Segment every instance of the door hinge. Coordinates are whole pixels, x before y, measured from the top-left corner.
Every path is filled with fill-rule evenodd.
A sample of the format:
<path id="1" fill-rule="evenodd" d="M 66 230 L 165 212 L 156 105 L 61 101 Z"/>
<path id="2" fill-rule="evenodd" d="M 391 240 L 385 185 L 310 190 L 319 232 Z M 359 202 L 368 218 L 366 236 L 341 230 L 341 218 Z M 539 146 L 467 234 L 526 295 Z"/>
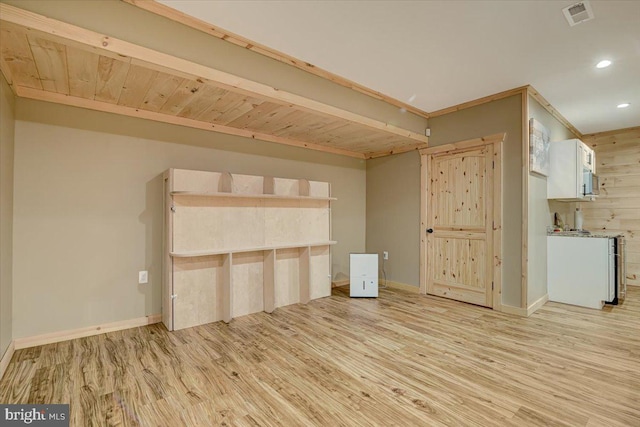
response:
<path id="1" fill-rule="evenodd" d="M 176 210 L 175 206 L 171 206 L 171 212 L 175 213 L 176 211 Z"/>
<path id="2" fill-rule="evenodd" d="M 492 290 L 494 290 L 494 283 L 492 280 Z"/>
<path id="3" fill-rule="evenodd" d="M 495 161 L 492 161 L 492 169 L 495 169 Z"/>
<path id="4" fill-rule="evenodd" d="M 176 299 L 178 295 L 177 294 L 173 294 L 169 297 L 171 297 L 171 299 Z"/>

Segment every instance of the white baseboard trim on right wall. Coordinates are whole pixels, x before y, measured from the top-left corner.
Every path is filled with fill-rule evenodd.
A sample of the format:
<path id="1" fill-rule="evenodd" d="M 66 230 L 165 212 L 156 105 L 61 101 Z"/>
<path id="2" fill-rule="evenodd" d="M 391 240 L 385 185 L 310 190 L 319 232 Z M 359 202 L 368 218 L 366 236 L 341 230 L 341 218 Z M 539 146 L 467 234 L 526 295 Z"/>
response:
<path id="1" fill-rule="evenodd" d="M 504 312 L 505 313 L 523 317 L 528 317 L 536 311 L 546 303 L 549 299 L 548 293 L 544 295 L 536 301 L 531 304 L 525 309 L 520 307 L 516 307 L 507 305 L 502 305 L 498 311 Z"/>
<path id="2" fill-rule="evenodd" d="M 497 310 L 497 311 L 505 313 L 522 317 L 527 317 L 527 310 L 522 308 L 508 305 L 502 304 L 499 310 Z"/>
<path id="3" fill-rule="evenodd" d="M 536 301 L 529 305 L 527 309 L 526 316 L 528 317 L 535 312 L 540 308 L 547 302 L 549 301 L 549 296 L 550 295 L 546 294 L 540 298 Z"/>

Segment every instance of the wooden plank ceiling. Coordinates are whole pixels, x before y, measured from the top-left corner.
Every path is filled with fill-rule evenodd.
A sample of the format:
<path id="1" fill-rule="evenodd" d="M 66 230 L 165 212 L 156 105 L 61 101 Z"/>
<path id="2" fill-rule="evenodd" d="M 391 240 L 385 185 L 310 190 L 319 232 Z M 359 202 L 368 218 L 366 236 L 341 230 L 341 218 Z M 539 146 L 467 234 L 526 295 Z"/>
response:
<path id="1" fill-rule="evenodd" d="M 54 20 L 4 4 L 0 4 L 0 68 L 17 96 L 47 101 L 247 137 L 360 158 L 372 158 L 426 147 L 429 139 L 425 136 L 381 122 L 188 61 Z"/>

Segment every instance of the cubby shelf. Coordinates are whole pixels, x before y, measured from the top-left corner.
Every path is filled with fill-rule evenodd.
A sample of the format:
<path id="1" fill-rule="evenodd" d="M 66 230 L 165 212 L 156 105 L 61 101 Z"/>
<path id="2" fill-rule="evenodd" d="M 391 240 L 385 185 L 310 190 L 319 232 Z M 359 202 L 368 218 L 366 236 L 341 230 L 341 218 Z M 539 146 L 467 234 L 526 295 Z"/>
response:
<path id="1" fill-rule="evenodd" d="M 221 249 L 196 251 L 174 252 L 170 252 L 171 257 L 182 258 L 195 257 L 219 255 L 231 253 L 238 253 L 255 252 L 272 250 L 289 249 L 312 247 L 329 246 L 338 243 L 335 241 L 327 241 L 325 242 L 302 243 L 281 245 L 257 247 L 228 249 L 223 250 Z"/>
<path id="2" fill-rule="evenodd" d="M 338 199 L 331 197 L 300 196 L 292 195 L 258 194 L 241 194 L 235 193 L 213 192 L 199 192 L 179 191 L 175 191 L 170 193 L 173 196 L 182 196 L 205 197 L 234 198 L 257 199 L 273 199 L 296 200 L 325 201 L 334 201 Z"/>
<path id="3" fill-rule="evenodd" d="M 331 240 L 331 202 L 337 199 L 331 196 L 330 183 L 308 180 L 177 169 L 169 169 L 164 176 L 165 225 L 163 291 L 163 322 L 170 331 L 222 320 L 229 323 L 233 317 L 263 311 L 270 313 L 277 307 L 299 303 L 306 303 L 313 299 L 329 296 L 331 292 L 331 246 L 338 242 Z"/>

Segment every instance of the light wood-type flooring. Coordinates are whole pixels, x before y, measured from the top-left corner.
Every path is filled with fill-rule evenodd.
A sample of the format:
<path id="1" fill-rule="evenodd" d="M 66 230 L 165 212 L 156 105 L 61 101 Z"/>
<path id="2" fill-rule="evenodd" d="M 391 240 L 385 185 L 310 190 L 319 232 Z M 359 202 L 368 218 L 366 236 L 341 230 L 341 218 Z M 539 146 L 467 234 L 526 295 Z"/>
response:
<path id="1" fill-rule="evenodd" d="M 632 288 L 625 304 L 598 311 L 549 302 L 530 318 L 521 318 L 462 303 L 395 290 L 381 290 L 379 299 L 349 299 L 347 287 L 335 289 L 332 297 L 278 309 L 272 314 L 260 313 L 233 319 L 229 325 L 220 322 L 170 333 L 160 324 L 17 351 L 0 385 L 0 403 L 71 403 L 71 426 L 133 425 L 146 426 L 325 426 L 640 426 L 640 288 Z"/>

